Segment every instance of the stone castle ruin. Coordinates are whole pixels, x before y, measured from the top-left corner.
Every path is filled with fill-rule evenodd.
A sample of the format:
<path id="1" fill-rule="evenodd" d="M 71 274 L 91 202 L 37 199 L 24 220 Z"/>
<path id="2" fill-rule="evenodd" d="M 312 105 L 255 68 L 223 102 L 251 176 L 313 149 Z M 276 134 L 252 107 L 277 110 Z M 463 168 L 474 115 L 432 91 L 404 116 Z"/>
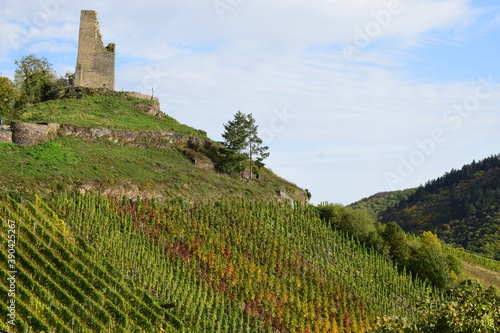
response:
<path id="1" fill-rule="evenodd" d="M 78 51 L 75 75 L 75 86 L 96 89 L 115 90 L 115 44 L 110 44 L 104 48 L 98 23 L 96 10 L 81 10 Z M 54 139 L 58 136 L 71 135 L 87 137 L 106 137 L 115 142 L 126 142 L 137 145 L 142 141 L 155 142 L 159 146 L 174 142 L 181 143 L 189 139 L 178 137 L 172 133 L 148 132 L 106 131 L 82 128 L 78 129 L 68 125 L 56 123 L 41 123 L 13 122 L 8 126 L 0 128 L 0 142 L 12 142 L 20 145 L 29 146 L 41 144 Z M 134 106 L 146 113 L 160 118 L 164 115 L 160 108 L 160 102 L 158 98 L 136 92 L 124 92 L 124 94 L 135 98 L 152 100 L 154 103 L 140 103 Z"/>
<path id="2" fill-rule="evenodd" d="M 108 46 L 104 47 L 101 36 L 96 11 L 92 10 L 82 10 L 81 12 L 77 61 L 75 73 L 75 85 L 80 86 L 94 88 L 101 88 L 115 90 L 115 44 L 111 43 Z"/>

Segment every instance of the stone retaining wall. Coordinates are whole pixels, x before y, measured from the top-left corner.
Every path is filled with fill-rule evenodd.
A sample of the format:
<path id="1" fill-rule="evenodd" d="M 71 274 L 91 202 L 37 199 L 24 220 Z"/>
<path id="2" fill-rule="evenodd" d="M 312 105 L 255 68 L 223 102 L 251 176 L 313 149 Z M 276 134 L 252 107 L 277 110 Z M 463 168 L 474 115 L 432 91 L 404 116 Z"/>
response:
<path id="1" fill-rule="evenodd" d="M 57 135 L 59 127 L 59 123 L 38 123 L 16 122 L 12 122 L 10 125 L 12 138 L 12 142 L 20 145 L 27 146 L 31 146 L 40 144 L 54 139 Z"/>
<path id="2" fill-rule="evenodd" d="M 12 133 L 10 130 L 10 126 L 5 126 L 4 124 L 3 129 L 0 129 L 0 143 L 12 143 Z"/>
<path id="3" fill-rule="evenodd" d="M 205 140 L 177 133 L 166 131 L 131 131 L 81 127 L 70 125 L 54 123 L 39 123 L 13 122 L 10 127 L 12 131 L 6 130 L 0 130 L 0 142 L 13 142 L 20 145 L 29 146 L 41 144 L 54 139 L 58 136 L 72 136 L 90 138 L 104 138 L 112 142 L 129 146 L 143 148 L 154 148 L 159 149 L 166 148 L 172 144 L 179 146 L 198 145 L 211 145 L 211 143 Z"/>
<path id="4" fill-rule="evenodd" d="M 178 146 L 186 146 L 189 144 L 208 144 L 205 140 L 185 135 L 167 131 L 131 131 L 104 129 L 88 128 L 62 124 L 59 129 L 58 134 L 61 136 L 65 136 L 69 135 L 78 137 L 97 138 L 104 138 L 113 142 L 129 146 L 143 148 L 153 148 L 158 149 L 167 148 L 169 145 L 174 144 Z"/>
<path id="5" fill-rule="evenodd" d="M 159 105 L 159 99 L 156 97 L 151 98 L 151 96 L 149 95 L 144 94 L 137 92 L 125 92 L 126 95 L 137 98 L 149 100 L 152 100 L 158 103 Z"/>

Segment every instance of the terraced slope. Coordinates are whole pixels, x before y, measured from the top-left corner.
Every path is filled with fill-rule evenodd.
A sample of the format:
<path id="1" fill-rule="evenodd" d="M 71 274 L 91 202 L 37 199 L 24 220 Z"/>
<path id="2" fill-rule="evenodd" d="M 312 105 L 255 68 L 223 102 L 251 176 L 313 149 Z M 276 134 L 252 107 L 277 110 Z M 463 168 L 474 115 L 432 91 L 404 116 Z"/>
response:
<path id="1" fill-rule="evenodd" d="M 193 330 L 204 333 L 235 332 L 261 333 L 276 332 L 365 332 L 384 316 L 396 316 L 413 321 L 418 315 L 416 311 L 423 300 L 428 300 L 429 311 L 443 299 L 441 294 L 420 280 L 400 271 L 396 267 L 374 251 L 364 247 L 349 237 L 328 227 L 313 206 L 236 200 L 188 203 L 181 200 L 166 202 L 105 197 L 100 195 L 57 193 L 48 203 L 103 254 L 112 261 L 129 277 L 162 302 L 177 302 L 177 307 L 171 312 Z"/>
<path id="2" fill-rule="evenodd" d="M 37 198 L 35 203 L 26 201 L 21 204 L 9 198 L 0 202 L 0 218 L 2 225 L 0 259 L 1 265 L 0 302 L 0 329 L 12 332 L 177 332 L 184 331 L 180 322 L 131 281 L 126 279 L 83 239 L 70 231 L 65 222 Z M 5 316 L 9 313 L 16 316 Z"/>

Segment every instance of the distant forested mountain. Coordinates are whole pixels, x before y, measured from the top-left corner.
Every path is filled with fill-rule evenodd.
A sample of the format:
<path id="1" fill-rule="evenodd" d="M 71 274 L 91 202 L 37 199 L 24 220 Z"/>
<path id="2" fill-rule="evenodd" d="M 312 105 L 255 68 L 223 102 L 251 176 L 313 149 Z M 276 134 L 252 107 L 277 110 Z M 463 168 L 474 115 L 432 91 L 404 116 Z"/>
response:
<path id="1" fill-rule="evenodd" d="M 468 250 L 473 251 L 500 261 L 500 153 L 478 162 L 474 161 L 458 170 L 452 170 L 441 177 L 428 182 L 406 197 L 405 196 L 397 203 L 377 212 L 379 220 L 385 223 L 393 221 L 397 223 L 406 231 L 417 234 L 426 231 L 431 231 L 437 234 L 441 240 L 459 245 Z"/>

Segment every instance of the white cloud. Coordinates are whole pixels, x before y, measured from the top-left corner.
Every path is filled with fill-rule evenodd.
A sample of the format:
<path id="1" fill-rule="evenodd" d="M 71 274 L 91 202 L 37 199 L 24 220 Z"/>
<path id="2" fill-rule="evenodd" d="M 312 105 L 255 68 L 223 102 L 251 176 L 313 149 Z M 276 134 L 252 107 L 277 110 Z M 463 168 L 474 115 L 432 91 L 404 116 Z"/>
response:
<path id="1" fill-rule="evenodd" d="M 56 53 L 61 52 L 71 52 L 76 53 L 77 51 L 73 44 L 55 41 L 43 41 L 39 42 L 33 43 L 29 46 L 29 52 L 36 54 L 43 51 L 44 52 Z"/>

